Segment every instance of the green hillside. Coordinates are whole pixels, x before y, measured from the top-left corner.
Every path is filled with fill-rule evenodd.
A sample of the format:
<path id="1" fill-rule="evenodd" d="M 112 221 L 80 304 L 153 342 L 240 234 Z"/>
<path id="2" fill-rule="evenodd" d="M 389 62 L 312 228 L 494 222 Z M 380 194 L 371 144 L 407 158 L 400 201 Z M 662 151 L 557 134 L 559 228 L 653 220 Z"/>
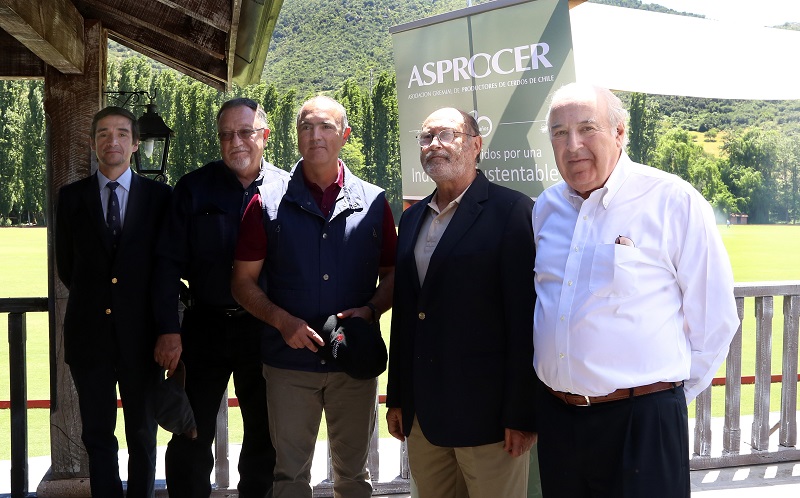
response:
<path id="1" fill-rule="evenodd" d="M 370 88 L 371 79 L 384 71 L 394 72 L 389 27 L 467 7 L 467 0 L 285 0 L 275 29 L 266 62 L 263 78 L 267 83 L 274 83 L 278 88 L 295 86 L 300 97 L 312 92 L 337 90 L 346 79 L 352 78 L 363 88 Z M 485 4 L 490 0 L 472 0 L 473 5 Z"/>
<path id="2" fill-rule="evenodd" d="M 298 97 L 302 98 L 309 94 L 339 89 L 346 79 L 353 78 L 359 86 L 365 89 L 371 88 L 371 80 L 384 71 L 394 72 L 391 36 L 388 30 L 393 26 L 467 7 L 467 0 L 285 0 L 272 39 L 262 79 L 278 88 L 296 88 Z M 800 101 L 744 101 L 667 96 L 654 96 L 664 117 L 670 118 L 673 124 L 687 130 L 703 133 L 713 129 L 743 128 L 753 126 L 795 133 L 800 131 Z M 593 3 L 697 17 L 703 16 L 676 11 L 656 4 L 643 4 L 638 0 L 588 0 Z M 713 51 L 704 51 L 699 46 L 701 56 L 714 57 Z M 779 27 L 786 29 L 799 29 L 798 25 L 789 23 Z M 473 5 L 484 4 L 491 0 L 472 0 Z"/>

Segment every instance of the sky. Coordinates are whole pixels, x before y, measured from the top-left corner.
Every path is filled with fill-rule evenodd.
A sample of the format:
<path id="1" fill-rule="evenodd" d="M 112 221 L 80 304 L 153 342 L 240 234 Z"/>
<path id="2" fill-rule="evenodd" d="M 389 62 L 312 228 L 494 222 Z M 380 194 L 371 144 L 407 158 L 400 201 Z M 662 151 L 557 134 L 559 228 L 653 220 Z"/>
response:
<path id="1" fill-rule="evenodd" d="M 642 3 L 655 3 L 682 12 L 688 12 L 705 15 L 709 19 L 759 26 L 776 26 L 788 22 L 800 22 L 800 1 L 796 0 L 642 0 Z"/>

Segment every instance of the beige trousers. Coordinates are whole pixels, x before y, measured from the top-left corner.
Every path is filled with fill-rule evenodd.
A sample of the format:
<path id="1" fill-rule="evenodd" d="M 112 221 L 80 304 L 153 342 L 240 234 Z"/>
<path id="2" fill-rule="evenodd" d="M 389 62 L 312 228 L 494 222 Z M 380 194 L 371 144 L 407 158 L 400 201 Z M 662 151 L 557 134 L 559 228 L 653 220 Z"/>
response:
<path id="1" fill-rule="evenodd" d="M 320 373 L 280 369 L 264 365 L 263 372 L 266 380 L 270 433 L 277 457 L 273 493 L 274 498 L 312 498 L 312 490 L 310 482 L 313 456 L 323 410 L 325 414 L 334 476 L 334 497 L 339 498 L 369 498 L 373 494 L 369 473 L 366 467 L 370 441 L 375 426 L 376 414 L 377 379 L 357 380 L 342 372 Z"/>
<path id="2" fill-rule="evenodd" d="M 527 493 L 530 458 L 528 452 L 514 459 L 503 450 L 503 442 L 471 447 L 442 447 L 431 444 L 424 435 L 415 416 L 410 436 L 407 439 L 410 469 L 420 498 L 525 498 Z"/>

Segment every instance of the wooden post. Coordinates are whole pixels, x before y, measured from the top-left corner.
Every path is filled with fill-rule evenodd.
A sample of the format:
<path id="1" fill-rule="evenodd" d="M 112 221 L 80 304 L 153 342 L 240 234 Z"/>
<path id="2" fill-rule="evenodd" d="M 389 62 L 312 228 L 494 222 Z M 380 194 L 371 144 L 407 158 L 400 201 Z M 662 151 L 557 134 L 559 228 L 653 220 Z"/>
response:
<path id="1" fill-rule="evenodd" d="M 101 107 L 106 68 L 107 35 L 99 21 L 87 20 L 83 23 L 85 44 L 83 74 L 64 74 L 48 65 L 45 77 L 44 109 L 46 118 L 48 195 L 48 252 L 49 294 L 51 301 L 50 331 L 51 381 L 51 468 L 37 489 L 37 495 L 41 498 L 61 496 L 89 496 L 88 478 L 89 473 L 88 458 L 80 438 L 81 434 L 77 395 L 69 370 L 64 361 L 63 338 L 63 322 L 68 291 L 57 277 L 54 254 L 54 211 L 60 187 L 91 174 L 92 164 L 89 138 L 92 118 Z"/>
<path id="2" fill-rule="evenodd" d="M 766 296 L 756 296 L 755 301 L 756 327 L 756 354 L 755 377 L 754 412 L 751 437 L 751 444 L 753 451 L 769 451 L 769 434 L 770 424 L 769 420 L 771 377 L 772 336 L 773 302 L 774 298 L 771 294 Z"/>

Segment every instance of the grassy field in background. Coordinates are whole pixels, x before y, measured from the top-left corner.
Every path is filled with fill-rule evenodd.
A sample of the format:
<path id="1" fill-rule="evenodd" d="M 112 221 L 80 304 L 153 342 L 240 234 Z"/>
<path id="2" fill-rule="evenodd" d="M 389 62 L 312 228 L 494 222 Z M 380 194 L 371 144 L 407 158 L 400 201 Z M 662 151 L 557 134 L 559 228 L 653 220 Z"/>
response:
<path id="1" fill-rule="evenodd" d="M 795 260 L 800 252 L 800 226 L 751 225 L 747 226 L 718 227 L 730 256 L 736 282 L 788 280 L 800 280 L 800 264 Z M 47 295 L 47 263 L 46 230 L 42 228 L 0 228 L 0 297 L 41 297 Z M 27 314 L 28 399 L 49 399 L 49 372 L 47 318 L 45 313 Z M 28 413 L 29 443 L 29 456 L 49 455 L 49 409 L 30 409 Z M 752 299 L 746 301 L 743 347 L 743 375 L 753 375 L 755 364 L 754 312 Z M 9 400 L 7 318 L 4 314 L 0 318 L 0 400 Z M 780 373 L 782 342 L 782 299 L 775 299 L 772 373 Z M 0 460 L 10 459 L 10 410 L 0 410 Z M 241 418 L 237 407 L 230 410 L 229 437 L 232 443 L 242 442 Z M 724 406 L 724 388 L 713 388 L 712 414 L 721 417 Z M 753 413 L 753 386 L 744 386 L 742 394 L 742 414 Z M 780 401 L 780 384 L 772 384 L 771 410 L 776 411 Z M 385 407 L 379 411 L 380 437 L 389 437 L 385 427 Z M 386 313 L 381 320 L 384 336 L 388 344 L 390 313 Z M 125 444 L 120 411 L 117 434 L 121 445 Z M 158 445 L 165 445 L 170 435 L 160 429 Z M 386 378 L 386 373 L 379 378 L 379 391 L 385 394 Z M 232 384 L 229 391 L 231 397 L 235 396 Z M 690 416 L 694 415 L 694 407 L 690 405 Z M 326 437 L 323 426 L 320 437 Z M 722 368 L 717 376 L 725 376 Z"/>

